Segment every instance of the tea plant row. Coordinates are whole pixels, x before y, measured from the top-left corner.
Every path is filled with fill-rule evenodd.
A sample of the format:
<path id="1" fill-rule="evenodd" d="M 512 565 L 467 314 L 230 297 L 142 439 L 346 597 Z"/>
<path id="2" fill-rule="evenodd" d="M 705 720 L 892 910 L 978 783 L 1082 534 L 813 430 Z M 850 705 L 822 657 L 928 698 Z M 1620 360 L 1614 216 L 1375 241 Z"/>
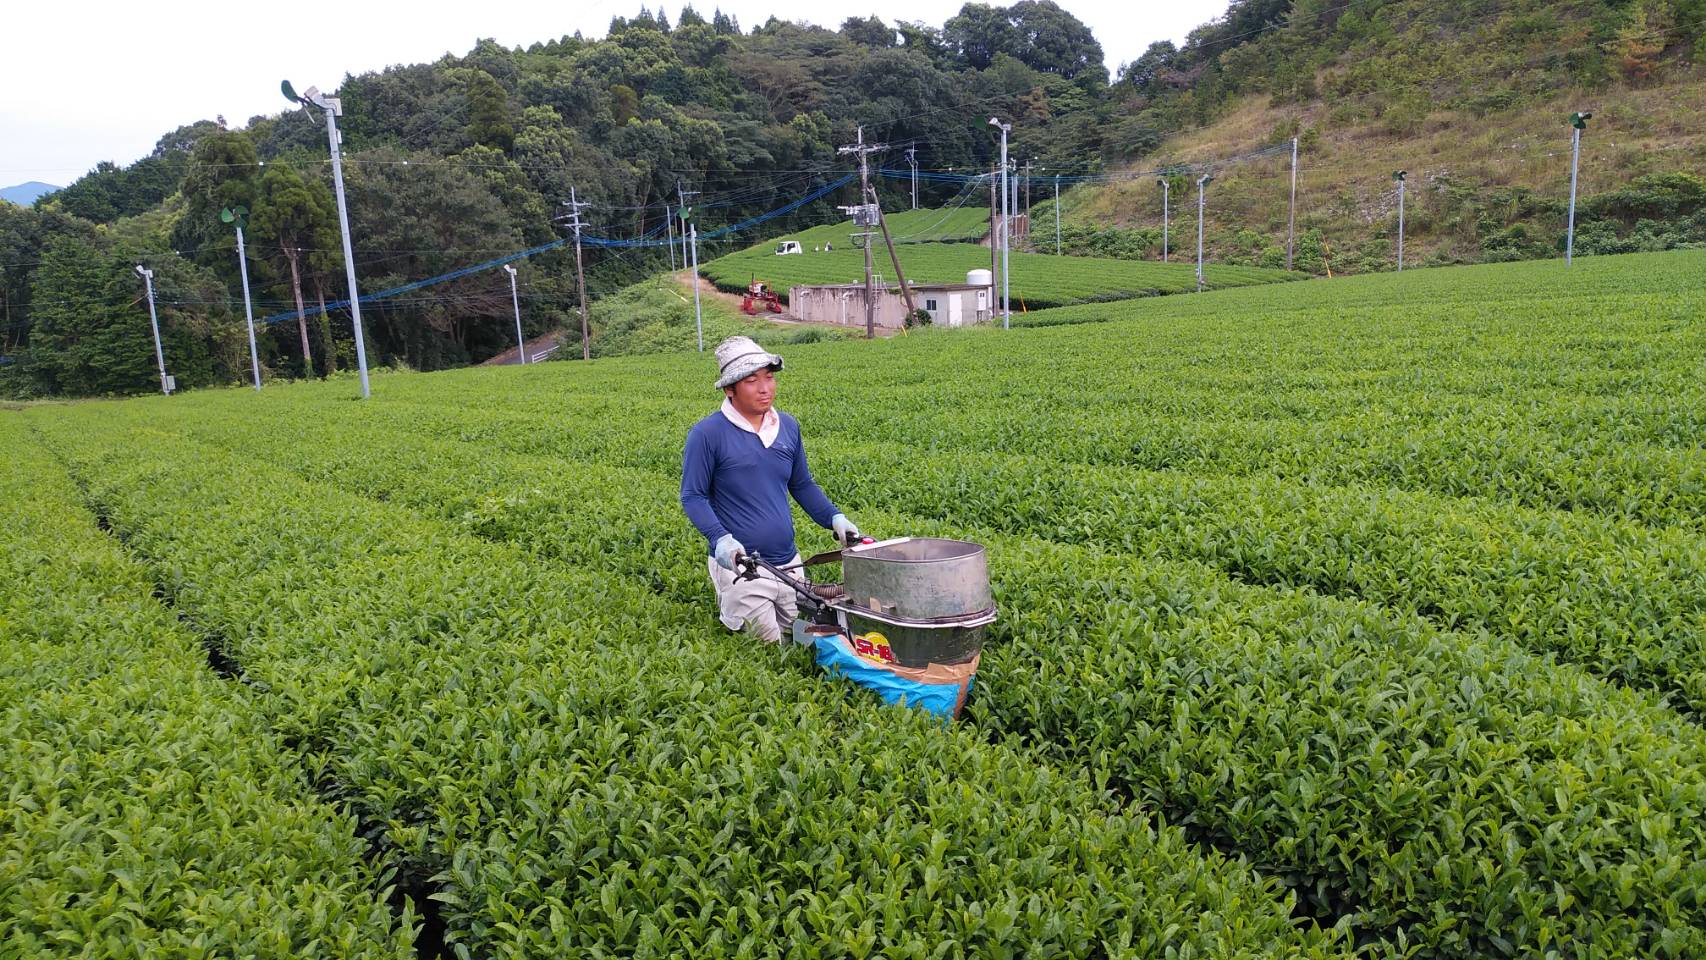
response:
<path id="1" fill-rule="evenodd" d="M 1431 956 L 1475 956 L 1499 951 L 1501 942 L 1540 952 L 1586 938 L 1617 955 L 1686 955 L 1700 943 L 1702 919 L 1689 905 L 1701 881 L 1703 837 L 1687 813 L 1706 797 L 1706 735 L 1672 712 L 1573 670 L 1526 655 L 1508 640 L 1436 630 L 1418 619 L 1309 594 L 1241 586 L 1198 564 L 1120 549 L 1076 548 L 978 523 L 930 494 L 973 487 L 968 476 L 958 482 L 899 486 L 887 512 L 864 512 L 872 528 L 972 537 L 992 546 L 998 600 L 1007 614 L 986 657 L 969 719 L 1023 741 L 1200 828 L 1297 887 L 1315 910 L 1393 948 L 1420 943 Z M 414 431 L 401 417 L 368 430 L 300 436 L 273 424 L 196 428 L 249 455 L 269 451 L 314 477 L 368 491 L 461 524 L 472 533 L 536 550 L 542 562 L 615 569 L 687 604 L 704 600 L 703 567 L 686 524 L 667 509 L 675 482 L 667 475 L 553 458 L 502 456 Z M 840 461 L 833 475 L 851 477 L 850 463 L 893 464 L 892 457 L 865 454 Z M 990 517 L 1020 516 L 1013 504 L 985 504 Z"/>
<path id="2" fill-rule="evenodd" d="M 593 953 L 716 956 L 970 956 L 1335 955 L 1330 939 L 1294 927 L 1287 898 L 1238 863 L 1198 851 L 1177 828 L 1157 827 L 1141 808 L 1119 810 L 1085 780 L 910 711 L 875 711 L 859 696 L 722 634 L 685 606 L 614 570 L 542 564 L 520 547 L 477 540 L 438 522 L 115 417 L 51 423 L 46 431 L 135 550 L 159 566 L 186 617 L 221 635 L 263 698 L 269 722 L 382 833 L 408 880 L 437 882 L 457 949 L 466 955 L 516 957 Z"/>
<path id="3" fill-rule="evenodd" d="M 35 442 L 17 416 L 0 419 L 0 500 L 0 639 L 0 774 L 6 782 L 0 832 L 0 957 L 413 958 L 413 913 L 393 914 L 386 902 L 389 874 L 366 861 L 353 819 L 320 800 L 277 737 L 267 733 L 247 690 L 211 671 L 203 647 L 152 594 L 153 582 L 81 505 L 64 470 Z"/>

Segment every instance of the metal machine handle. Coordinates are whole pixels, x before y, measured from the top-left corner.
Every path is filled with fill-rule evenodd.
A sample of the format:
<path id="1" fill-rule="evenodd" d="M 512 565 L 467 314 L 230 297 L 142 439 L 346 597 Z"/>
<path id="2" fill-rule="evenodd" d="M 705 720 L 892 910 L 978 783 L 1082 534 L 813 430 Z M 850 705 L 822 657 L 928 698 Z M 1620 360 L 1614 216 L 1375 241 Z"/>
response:
<path id="1" fill-rule="evenodd" d="M 738 579 L 753 580 L 758 579 L 760 570 L 768 571 L 779 580 L 790 587 L 815 610 L 824 601 L 809 590 L 809 585 L 802 583 L 784 569 L 775 565 L 755 554 L 743 553 L 735 558 Z"/>

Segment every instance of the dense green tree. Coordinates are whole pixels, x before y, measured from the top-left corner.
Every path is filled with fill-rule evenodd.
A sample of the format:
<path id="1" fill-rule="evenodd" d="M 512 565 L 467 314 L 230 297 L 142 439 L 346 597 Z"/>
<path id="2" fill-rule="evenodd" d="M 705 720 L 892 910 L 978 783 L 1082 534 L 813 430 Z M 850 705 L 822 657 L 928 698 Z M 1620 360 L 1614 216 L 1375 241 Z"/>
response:
<path id="1" fill-rule="evenodd" d="M 42 394 L 96 395 L 147 392 L 159 389 L 159 375 L 143 282 L 132 270 L 140 258 L 155 270 L 154 282 L 161 340 L 168 370 L 183 388 L 210 384 L 230 377 L 234 329 L 221 282 L 177 256 L 147 258 L 67 233 L 48 243 L 33 282 L 34 318 L 29 347 L 21 361 L 25 372 Z"/>
<path id="2" fill-rule="evenodd" d="M 234 241 L 231 228 L 220 220 L 222 210 L 254 206 L 261 170 L 253 141 L 243 132 L 221 130 L 203 137 L 193 146 L 180 186 L 184 202 L 183 214 L 171 234 L 172 248 L 234 282 L 238 279 L 234 256 Z"/>
<path id="3" fill-rule="evenodd" d="M 522 234 L 503 204 L 467 164 L 384 148 L 363 153 L 353 165 L 346 184 L 355 249 L 376 252 L 365 265 L 359 263 L 362 284 L 370 292 L 445 273 L 501 252 L 523 248 Z M 399 358 L 416 368 L 435 369 L 494 354 L 513 342 L 513 314 L 507 283 L 502 272 L 490 272 L 436 285 L 413 298 L 381 301 L 363 310 L 370 337 L 382 356 Z"/>
<path id="4" fill-rule="evenodd" d="M 943 41 L 966 65 L 979 70 L 989 68 L 998 53 L 1010 51 L 1016 46 L 1016 33 L 1005 9 L 982 3 L 966 3 L 958 14 L 946 22 L 943 28 Z"/>
<path id="5" fill-rule="evenodd" d="M 288 279 L 296 310 L 302 374 L 313 375 L 313 365 L 309 326 L 304 313 L 303 280 L 312 267 L 310 258 L 317 253 L 329 253 L 341 245 L 337 227 L 334 199 L 326 185 L 318 179 L 305 177 L 290 164 L 275 164 L 268 167 L 260 180 L 251 220 L 252 255 L 276 264 Z"/>
<path id="6" fill-rule="evenodd" d="M 885 48 L 895 46 L 897 34 L 896 29 L 874 16 L 864 18 L 849 17 L 842 23 L 839 33 L 852 42 L 866 47 Z"/>
<path id="7" fill-rule="evenodd" d="M 469 120 L 468 135 L 474 143 L 494 147 L 507 153 L 513 148 L 514 132 L 507 95 L 503 89 L 490 74 L 482 70 L 471 71 L 467 84 Z"/>
<path id="8" fill-rule="evenodd" d="M 45 202 L 75 216 L 98 223 L 111 222 L 121 217 L 139 214 L 157 205 L 177 191 L 193 148 L 202 137 L 219 132 L 219 125 L 211 121 L 200 121 L 178 128 L 162 137 L 149 155 L 126 167 L 107 162 L 98 163 L 95 169 L 69 186 L 53 194 Z"/>

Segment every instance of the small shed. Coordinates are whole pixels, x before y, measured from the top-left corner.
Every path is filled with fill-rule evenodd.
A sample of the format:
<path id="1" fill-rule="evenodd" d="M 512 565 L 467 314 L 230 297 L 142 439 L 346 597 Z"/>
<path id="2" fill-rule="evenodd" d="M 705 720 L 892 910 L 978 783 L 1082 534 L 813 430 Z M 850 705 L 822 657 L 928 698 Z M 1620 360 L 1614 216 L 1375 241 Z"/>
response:
<path id="1" fill-rule="evenodd" d="M 915 306 L 928 312 L 934 325 L 958 327 L 991 320 L 991 287 L 985 284 L 952 283 L 948 284 L 911 284 Z M 796 285 L 789 289 L 789 312 L 800 320 L 863 327 L 865 323 L 865 287 L 863 283 L 823 285 Z M 882 329 L 903 327 L 906 311 L 904 298 L 898 286 L 873 284 L 874 324 Z"/>

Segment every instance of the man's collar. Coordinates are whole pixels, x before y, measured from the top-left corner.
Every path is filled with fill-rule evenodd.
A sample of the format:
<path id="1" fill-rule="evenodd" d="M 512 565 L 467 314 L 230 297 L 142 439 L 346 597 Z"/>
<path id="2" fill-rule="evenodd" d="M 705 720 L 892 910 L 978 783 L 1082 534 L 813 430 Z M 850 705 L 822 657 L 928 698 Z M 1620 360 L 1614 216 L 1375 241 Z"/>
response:
<path id="1" fill-rule="evenodd" d="M 724 417 L 744 431 L 757 434 L 764 440 L 767 447 L 772 443 L 779 430 L 779 414 L 774 407 L 767 411 L 758 429 L 754 429 L 750 421 L 735 408 L 731 400 L 725 397 L 721 409 Z"/>

